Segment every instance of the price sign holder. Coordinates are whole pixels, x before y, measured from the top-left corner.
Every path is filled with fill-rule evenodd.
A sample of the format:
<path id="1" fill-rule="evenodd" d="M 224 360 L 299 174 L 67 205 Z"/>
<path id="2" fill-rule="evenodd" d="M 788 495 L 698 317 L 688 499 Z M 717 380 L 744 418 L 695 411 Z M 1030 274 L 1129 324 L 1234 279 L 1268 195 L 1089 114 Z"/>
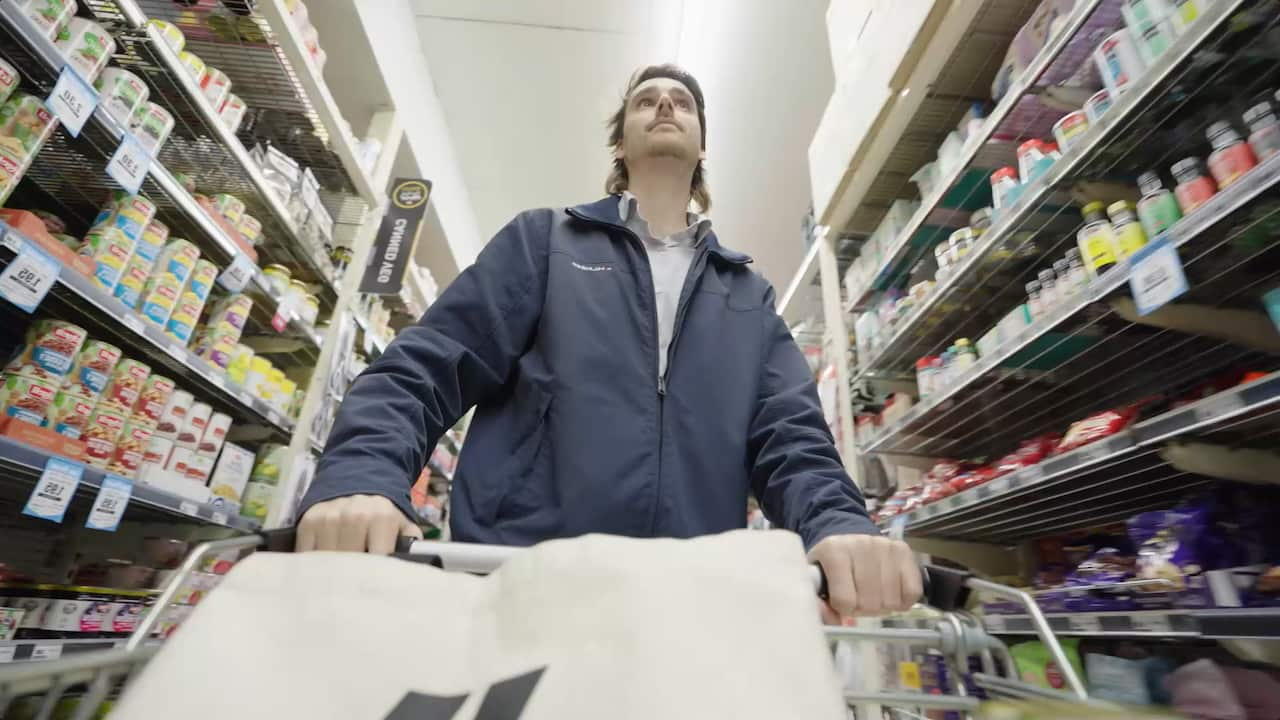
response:
<path id="1" fill-rule="evenodd" d="M 149 170 L 151 156 L 141 144 L 130 134 L 126 133 L 107 166 L 107 174 L 123 188 L 132 194 L 137 194 Z"/>
<path id="2" fill-rule="evenodd" d="M 245 254 L 238 254 L 222 273 L 218 276 L 217 281 L 223 288 L 232 293 L 237 293 L 243 291 L 253 277 L 256 267 L 253 261 Z"/>
<path id="3" fill-rule="evenodd" d="M 86 121 L 93 113 L 99 102 L 99 94 L 69 66 L 64 66 L 51 94 L 46 102 L 49 109 L 73 137 L 78 137 Z"/>
<path id="4" fill-rule="evenodd" d="M 903 540 L 908 517 L 904 514 L 895 517 L 891 522 L 888 535 L 891 539 L 898 540 Z"/>
<path id="5" fill-rule="evenodd" d="M 17 257 L 0 272 L 0 296 L 29 313 L 33 313 L 43 300 L 61 273 L 62 265 L 57 259 L 37 245 L 24 239 L 19 241 L 20 248 L 17 252 Z M 7 239 L 15 239 L 19 237 L 14 233 L 6 233 Z"/>
<path id="6" fill-rule="evenodd" d="M 85 524 L 86 528 L 111 532 L 116 531 L 131 498 L 132 484 L 128 479 L 114 475 L 108 474 L 104 478 Z"/>
<path id="7" fill-rule="evenodd" d="M 45 468 L 23 510 L 23 514 L 57 523 L 61 523 L 83 474 L 84 468 L 81 464 L 51 456 L 47 462 Z"/>
<path id="8" fill-rule="evenodd" d="M 1186 292 L 1189 287 L 1177 249 L 1163 236 L 1142 247 L 1130 259 L 1129 283 L 1138 315 L 1148 315 Z"/>

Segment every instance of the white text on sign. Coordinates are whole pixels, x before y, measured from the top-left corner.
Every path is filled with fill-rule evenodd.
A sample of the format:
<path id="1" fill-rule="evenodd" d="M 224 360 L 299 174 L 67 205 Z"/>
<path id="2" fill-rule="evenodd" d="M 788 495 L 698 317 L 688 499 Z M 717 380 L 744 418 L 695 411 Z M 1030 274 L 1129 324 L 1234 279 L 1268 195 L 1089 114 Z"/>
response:
<path id="1" fill-rule="evenodd" d="M 44 471 L 38 481 L 22 512 L 26 515 L 55 522 L 61 523 L 82 477 L 84 468 L 78 463 L 53 457 L 47 461 Z"/>
<path id="2" fill-rule="evenodd" d="M 143 147 L 132 135 L 126 134 L 107 166 L 107 174 L 123 188 L 131 193 L 135 194 L 139 192 L 142 183 L 148 173 L 151 160 L 150 156 Z"/>
<path id="3" fill-rule="evenodd" d="M 87 119 L 94 111 L 98 103 L 99 97 L 92 87 L 68 66 L 63 69 L 46 104 L 51 112 L 73 137 L 78 137 Z"/>
<path id="4" fill-rule="evenodd" d="M 0 296 L 29 313 L 33 313 L 52 287 L 61 271 L 61 263 L 55 258 L 34 243 L 22 241 L 16 258 L 0 272 Z M 9 237 L 18 237 L 10 232 Z"/>
<path id="5" fill-rule="evenodd" d="M 133 484 L 125 478 L 108 474 L 104 478 L 85 525 L 89 529 L 113 532 L 117 529 L 130 500 Z"/>

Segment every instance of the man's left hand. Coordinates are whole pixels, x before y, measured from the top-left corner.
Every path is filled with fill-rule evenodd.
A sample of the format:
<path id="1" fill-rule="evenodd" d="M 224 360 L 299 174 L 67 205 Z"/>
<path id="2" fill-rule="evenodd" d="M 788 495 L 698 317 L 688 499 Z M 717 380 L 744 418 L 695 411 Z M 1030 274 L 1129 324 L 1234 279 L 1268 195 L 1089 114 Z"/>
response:
<path id="1" fill-rule="evenodd" d="M 850 534 L 828 536 L 809 551 L 809 560 L 820 564 L 826 576 L 829 598 L 823 610 L 824 621 L 837 624 L 841 617 L 880 615 L 909 609 L 919 598 L 922 592 L 921 571 L 908 545 L 904 542 L 879 536 Z"/>

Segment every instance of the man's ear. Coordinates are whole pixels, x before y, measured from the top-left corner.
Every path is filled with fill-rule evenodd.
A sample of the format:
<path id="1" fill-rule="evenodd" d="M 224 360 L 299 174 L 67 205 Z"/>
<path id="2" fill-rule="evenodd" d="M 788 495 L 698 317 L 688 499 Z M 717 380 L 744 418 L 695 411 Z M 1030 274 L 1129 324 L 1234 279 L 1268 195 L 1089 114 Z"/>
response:
<path id="1" fill-rule="evenodd" d="M 707 156 L 706 155 L 706 151 L 704 150 L 700 150 L 699 153 L 699 161 L 705 161 Z"/>
<path id="2" fill-rule="evenodd" d="M 625 153 L 623 147 L 621 143 L 620 143 L 614 147 L 612 151 L 613 158 L 616 160 L 623 160 L 625 157 Z"/>

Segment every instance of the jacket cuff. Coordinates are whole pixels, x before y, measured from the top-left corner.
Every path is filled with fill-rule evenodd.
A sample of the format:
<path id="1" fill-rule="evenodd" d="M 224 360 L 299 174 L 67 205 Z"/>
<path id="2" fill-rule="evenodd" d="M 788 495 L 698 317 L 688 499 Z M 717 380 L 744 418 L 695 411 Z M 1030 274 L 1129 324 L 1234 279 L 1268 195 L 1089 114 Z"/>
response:
<path id="1" fill-rule="evenodd" d="M 343 497 L 361 494 L 366 495 L 376 495 L 384 497 L 391 501 L 406 517 L 409 521 L 415 524 L 421 524 L 417 514 L 407 493 L 398 494 L 386 492 L 378 488 L 353 488 L 345 487 L 322 491 L 308 490 L 299 506 L 296 516 L 296 522 L 300 522 L 305 513 L 313 506 L 318 503 Z"/>
<path id="2" fill-rule="evenodd" d="M 866 515 L 843 513 L 826 513 L 809 524 L 803 530 L 802 536 L 807 551 L 827 537 L 835 535 L 857 534 L 862 535 L 880 535 L 881 531 Z"/>

